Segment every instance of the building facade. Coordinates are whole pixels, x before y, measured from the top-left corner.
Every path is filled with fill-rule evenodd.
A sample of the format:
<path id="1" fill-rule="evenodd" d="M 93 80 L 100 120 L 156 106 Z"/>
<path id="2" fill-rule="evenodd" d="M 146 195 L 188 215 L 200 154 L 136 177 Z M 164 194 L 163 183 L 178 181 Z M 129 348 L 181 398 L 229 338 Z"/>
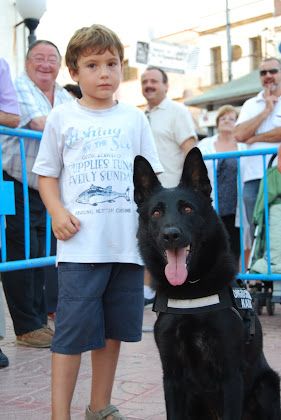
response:
<path id="1" fill-rule="evenodd" d="M 158 38 L 159 41 L 186 46 L 191 46 L 199 51 L 194 69 L 187 69 L 185 73 L 180 73 L 172 71 L 168 71 L 169 83 L 168 97 L 182 102 L 201 94 L 229 81 L 243 76 L 258 68 L 261 59 L 272 56 L 281 57 L 281 0 L 245 0 L 220 0 L 210 3 L 203 0 L 198 0 L 197 5 L 199 12 L 199 18 L 194 21 L 194 26 L 186 28 L 185 30 Z M 28 30 L 20 23 L 22 19 L 17 12 L 14 0 L 3 0 L 1 4 L 0 45 L 0 56 L 4 57 L 9 63 L 13 77 L 17 76 L 24 70 L 24 58 L 27 47 Z M 145 64 L 135 64 L 132 58 L 133 45 L 126 45 L 125 52 L 124 73 L 122 82 L 116 96 L 121 101 L 143 108 L 146 104 L 141 92 L 140 77 L 146 66 Z M 62 67 L 58 80 L 62 85 L 70 82 L 68 71 L 63 62 Z M 192 107 L 190 109 L 196 122 L 200 121 L 202 110 Z M 60 41 L 52 38 L 50 40 L 60 46 Z M 226 9 L 228 3 L 228 14 Z"/>

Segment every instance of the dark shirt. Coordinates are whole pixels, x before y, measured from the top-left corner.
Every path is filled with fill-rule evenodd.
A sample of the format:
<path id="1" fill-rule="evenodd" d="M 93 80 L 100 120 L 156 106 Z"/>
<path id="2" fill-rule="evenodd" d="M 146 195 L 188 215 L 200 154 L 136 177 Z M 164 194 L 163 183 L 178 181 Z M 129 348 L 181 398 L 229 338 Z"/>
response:
<path id="1" fill-rule="evenodd" d="M 237 200 L 237 162 L 236 158 L 229 158 L 227 159 L 221 159 L 218 161 L 217 172 L 217 184 L 218 198 L 219 214 L 222 216 L 230 215 L 231 214 L 235 214 L 236 210 Z"/>

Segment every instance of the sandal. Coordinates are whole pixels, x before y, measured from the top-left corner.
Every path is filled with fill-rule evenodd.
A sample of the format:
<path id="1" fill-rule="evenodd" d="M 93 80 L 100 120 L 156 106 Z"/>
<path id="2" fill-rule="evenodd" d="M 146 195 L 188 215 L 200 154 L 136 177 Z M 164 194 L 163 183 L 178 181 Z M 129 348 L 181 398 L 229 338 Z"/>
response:
<path id="1" fill-rule="evenodd" d="M 127 420 L 121 414 L 118 410 L 116 406 L 109 404 L 106 408 L 97 412 L 94 412 L 90 411 L 90 406 L 87 406 L 86 409 L 85 416 L 85 420 L 104 420 L 108 417 L 106 416 L 112 415 L 114 419 L 121 420 Z"/>

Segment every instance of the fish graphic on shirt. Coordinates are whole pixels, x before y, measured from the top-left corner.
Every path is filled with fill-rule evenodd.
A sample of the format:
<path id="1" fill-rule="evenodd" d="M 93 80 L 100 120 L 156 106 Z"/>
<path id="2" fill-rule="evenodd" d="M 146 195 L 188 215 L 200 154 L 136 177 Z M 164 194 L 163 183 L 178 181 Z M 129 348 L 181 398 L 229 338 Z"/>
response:
<path id="1" fill-rule="evenodd" d="M 105 188 L 97 186 L 92 184 L 90 188 L 81 193 L 78 197 L 76 201 L 82 204 L 89 204 L 93 206 L 96 206 L 101 203 L 106 202 L 111 202 L 109 203 L 115 202 L 116 199 L 122 197 L 129 201 L 130 201 L 129 192 L 129 186 L 126 190 L 125 193 L 121 193 L 113 191 L 111 185 Z"/>

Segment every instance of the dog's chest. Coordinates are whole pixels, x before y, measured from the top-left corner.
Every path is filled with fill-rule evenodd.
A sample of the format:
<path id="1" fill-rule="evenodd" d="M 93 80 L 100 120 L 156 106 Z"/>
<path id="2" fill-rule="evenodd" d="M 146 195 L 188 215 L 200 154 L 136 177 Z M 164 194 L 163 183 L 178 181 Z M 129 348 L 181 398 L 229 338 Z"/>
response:
<path id="1" fill-rule="evenodd" d="M 191 370 L 198 378 L 204 370 L 204 376 L 220 375 L 223 369 L 221 365 L 224 348 L 224 336 L 214 321 L 207 320 L 207 316 L 201 317 L 190 315 L 177 316 L 164 314 L 161 314 L 155 324 L 155 338 L 160 354 L 163 363 L 174 364 L 174 369 L 180 371 L 183 369 Z"/>

